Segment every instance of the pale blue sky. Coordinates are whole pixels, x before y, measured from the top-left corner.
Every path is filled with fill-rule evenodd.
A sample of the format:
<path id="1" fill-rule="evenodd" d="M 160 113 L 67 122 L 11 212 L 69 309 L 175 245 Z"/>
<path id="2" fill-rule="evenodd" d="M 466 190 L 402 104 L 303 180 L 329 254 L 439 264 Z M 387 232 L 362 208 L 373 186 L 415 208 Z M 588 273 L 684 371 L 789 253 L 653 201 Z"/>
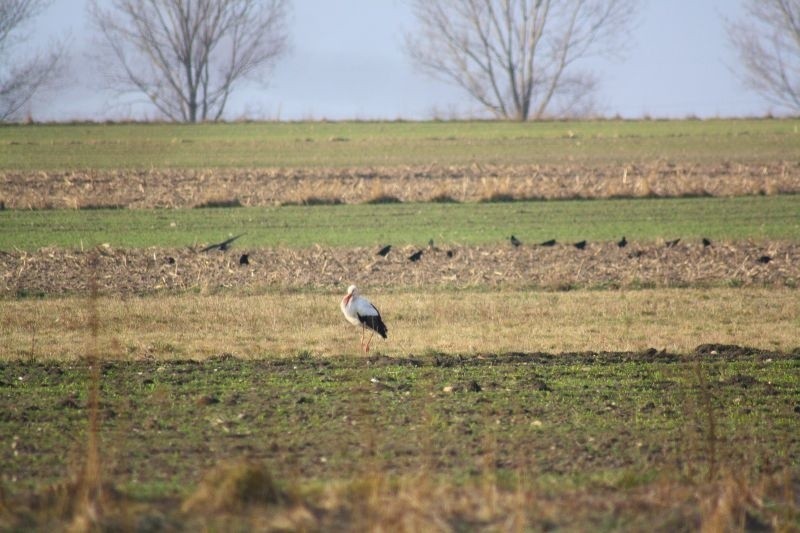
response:
<path id="1" fill-rule="evenodd" d="M 290 24 L 291 50 L 274 71 L 266 87 L 251 85 L 237 92 L 227 109 L 226 118 L 233 119 L 245 116 L 256 119 L 409 119 L 450 118 L 457 115 L 477 115 L 481 110 L 458 88 L 427 78 L 415 70 L 403 52 L 403 31 L 415 27 L 408 6 L 401 0 L 294 0 Z M 742 0 L 642 0 L 639 22 L 626 41 L 626 58 L 611 62 L 595 60 L 590 65 L 600 78 L 599 109 L 604 116 L 643 117 L 722 117 L 781 113 L 758 95 L 746 89 L 730 69 L 736 65 L 735 57 L 726 40 L 721 18 L 740 15 Z M 93 31 L 88 24 L 84 0 L 57 0 L 36 22 L 40 43 L 51 37 L 68 35 L 72 54 L 69 70 L 76 86 L 63 93 L 34 101 L 30 110 L 36 120 L 57 120 L 123 118 L 156 118 L 153 108 L 118 100 L 101 90 L 101 82 L 85 54 L 91 47 Z"/>

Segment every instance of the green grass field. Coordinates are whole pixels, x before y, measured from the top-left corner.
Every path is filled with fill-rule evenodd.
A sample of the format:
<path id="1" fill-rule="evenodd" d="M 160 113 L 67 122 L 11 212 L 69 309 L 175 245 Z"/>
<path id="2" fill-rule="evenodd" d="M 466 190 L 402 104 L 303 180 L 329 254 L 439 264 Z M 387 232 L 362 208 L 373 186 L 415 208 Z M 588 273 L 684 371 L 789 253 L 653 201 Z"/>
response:
<path id="1" fill-rule="evenodd" d="M 186 246 L 220 241 L 232 234 L 245 234 L 238 243 L 253 247 L 279 246 L 304 247 L 316 244 L 335 246 L 371 246 L 383 243 L 422 245 L 432 238 L 435 242 L 466 245 L 501 243 L 513 234 L 531 244 L 552 238 L 565 242 L 582 240 L 609 241 L 625 234 L 630 240 L 653 241 L 660 238 L 763 239 L 797 240 L 800 236 L 800 198 L 795 196 L 759 197 L 527 202 L 471 204 L 398 204 L 331 206 L 289 206 L 269 208 L 223 208 L 160 210 L 92 210 L 0 211 L 0 249 L 36 249 L 46 246 L 76 248 L 104 243 L 117 247 Z"/>
<path id="2" fill-rule="evenodd" d="M 531 529 L 610 530 L 651 528 L 666 532 L 713 520 L 716 498 L 737 498 L 737 507 L 722 517 L 728 520 L 747 509 L 751 523 L 791 525 L 792 499 L 780 477 L 745 490 L 736 485 L 790 465 L 800 446 L 790 435 L 795 425 L 796 361 L 786 357 L 761 358 L 745 353 L 714 362 L 666 355 L 625 354 L 513 355 L 492 359 L 448 356 L 365 360 L 349 358 L 316 359 L 308 356 L 247 361 L 225 356 L 201 363 L 183 360 L 108 361 L 102 365 L 102 475 L 128 496 L 122 501 L 107 493 L 100 521 L 109 529 L 144 529 L 136 525 L 158 523 L 180 530 L 197 530 L 214 523 L 220 500 L 231 517 L 214 529 L 259 530 L 294 507 L 312 511 L 307 523 L 322 530 L 355 529 L 409 530 L 502 530 L 511 515 Z M 65 507 L 79 498 L 60 482 L 64 472 L 79 471 L 89 403 L 84 383 L 91 371 L 86 364 L 21 361 L 0 365 L 5 405 L 1 428 L 14 438 L 0 451 L 3 473 L 15 493 L 53 486 L 47 496 Z M 190 499 L 208 467 L 238 456 L 264 466 L 272 482 L 244 477 L 237 491 L 225 476 L 211 487 L 217 498 L 203 498 L 188 512 L 165 512 L 172 504 Z M 34 503 L 18 511 L 16 529 L 55 527 L 60 515 L 49 515 Z M 261 506 L 259 492 L 272 483 L 293 496 Z M 717 475 L 730 481 L 708 491 L 696 489 Z M 757 503 L 738 503 L 739 491 L 746 490 Z M 326 487 L 317 480 L 339 480 Z"/>
<path id="3" fill-rule="evenodd" d="M 511 122 L 329 122 L 206 124 L 194 125 L 146 124 L 0 125 L 0 170 L 138 169 L 157 168 L 354 167 L 410 165 L 528 164 L 629 163 L 648 160 L 679 160 L 683 162 L 731 161 L 766 162 L 797 160 L 800 155 L 800 120 L 621 121 L 517 123 Z"/>

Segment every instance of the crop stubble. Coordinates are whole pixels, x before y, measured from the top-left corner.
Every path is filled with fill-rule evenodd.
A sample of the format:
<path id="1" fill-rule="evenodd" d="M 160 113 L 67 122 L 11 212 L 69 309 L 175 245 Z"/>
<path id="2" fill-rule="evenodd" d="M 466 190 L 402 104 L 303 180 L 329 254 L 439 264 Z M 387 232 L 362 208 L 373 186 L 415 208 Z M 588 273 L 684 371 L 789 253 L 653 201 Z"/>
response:
<path id="1" fill-rule="evenodd" d="M 408 257 L 417 247 L 397 247 L 386 257 L 376 256 L 376 249 L 363 247 L 331 247 L 239 249 L 204 253 L 188 248 L 157 248 L 129 249 L 106 246 L 84 251 L 55 248 L 44 248 L 33 252 L 19 251 L 0 252 L 0 297 L 10 297 L 30 295 L 86 293 L 92 276 L 91 257 L 98 255 L 96 275 L 99 289 L 103 294 L 145 294 L 161 292 L 212 291 L 231 289 L 247 292 L 269 290 L 331 290 L 354 283 L 367 287 L 394 287 L 400 289 L 428 287 L 467 288 L 532 288 L 552 290 L 566 290 L 578 288 L 609 288 L 747 286 L 795 287 L 800 279 L 800 244 L 782 241 L 723 241 L 706 247 L 699 242 L 686 241 L 670 247 L 661 242 L 633 244 L 621 249 L 613 242 L 590 243 L 581 251 L 570 244 L 558 244 L 552 247 L 529 245 L 514 248 L 509 245 L 424 247 L 421 261 L 409 262 Z M 248 252 L 248 264 L 239 264 L 243 252 Z"/>
<path id="2" fill-rule="evenodd" d="M 134 170 L 45 171 L 33 172 L 10 171 L 0 172 L 0 201 L 6 208 L 26 209 L 122 207 L 129 208 L 171 208 L 216 205 L 263 206 L 326 203 L 363 203 L 389 200 L 407 202 L 448 201 L 468 202 L 511 199 L 568 199 L 762 195 L 800 193 L 800 162 L 752 163 L 673 163 L 665 160 L 625 165 L 600 164 L 520 165 L 481 164 L 446 166 L 439 165 L 356 168 L 164 169 Z"/>

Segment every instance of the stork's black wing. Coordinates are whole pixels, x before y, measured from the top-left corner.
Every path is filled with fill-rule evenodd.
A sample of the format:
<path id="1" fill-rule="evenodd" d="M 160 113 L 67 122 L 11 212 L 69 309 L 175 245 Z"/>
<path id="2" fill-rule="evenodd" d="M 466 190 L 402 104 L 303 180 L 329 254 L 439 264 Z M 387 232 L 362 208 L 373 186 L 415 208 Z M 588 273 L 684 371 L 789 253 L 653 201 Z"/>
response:
<path id="1" fill-rule="evenodd" d="M 379 314 L 373 315 L 360 315 L 359 313 L 358 317 L 361 323 L 374 331 L 384 338 L 387 338 L 387 328 Z"/>

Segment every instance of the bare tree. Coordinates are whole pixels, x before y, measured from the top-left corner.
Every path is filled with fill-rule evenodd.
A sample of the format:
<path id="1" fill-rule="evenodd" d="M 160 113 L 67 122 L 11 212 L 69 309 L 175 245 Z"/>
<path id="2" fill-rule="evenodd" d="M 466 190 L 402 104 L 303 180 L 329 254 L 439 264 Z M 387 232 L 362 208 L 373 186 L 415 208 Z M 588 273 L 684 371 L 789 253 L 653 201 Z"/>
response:
<path id="1" fill-rule="evenodd" d="M 774 104 L 791 109 L 796 112 L 800 111 L 800 0 L 747 0 L 744 17 L 740 21 L 727 21 L 727 32 L 730 41 L 738 53 L 743 71 L 742 76 L 747 85 L 760 93 L 768 100 Z"/>
<path id="2" fill-rule="evenodd" d="M 18 117 L 25 106 L 37 92 L 56 82 L 60 73 L 59 66 L 61 62 L 63 46 L 53 45 L 50 51 L 37 53 L 26 57 L 20 49 L 27 37 L 25 30 L 26 24 L 34 19 L 50 4 L 50 0 L 1 0 L 0 5 L 0 120 L 4 121 Z"/>
<path id="3" fill-rule="evenodd" d="M 618 44 L 635 15 L 638 0 L 410 0 L 420 28 L 419 34 L 406 36 L 406 47 L 412 59 L 424 72 L 462 87 L 468 94 L 497 117 L 520 120 L 543 118 L 557 100 L 560 115 L 572 113 L 591 98 L 597 84 L 595 76 L 576 67 L 578 60 L 594 55 L 611 55 L 620 50 Z"/>
<path id="4" fill-rule="evenodd" d="M 244 78 L 265 73 L 285 51 L 287 46 L 286 21 L 289 0 L 112 0 L 108 9 L 101 8 L 97 0 L 90 0 L 90 15 L 99 29 L 115 63 L 107 71 L 111 87 L 120 91 L 143 94 L 162 113 L 172 121 L 220 120 L 230 95 Z"/>

